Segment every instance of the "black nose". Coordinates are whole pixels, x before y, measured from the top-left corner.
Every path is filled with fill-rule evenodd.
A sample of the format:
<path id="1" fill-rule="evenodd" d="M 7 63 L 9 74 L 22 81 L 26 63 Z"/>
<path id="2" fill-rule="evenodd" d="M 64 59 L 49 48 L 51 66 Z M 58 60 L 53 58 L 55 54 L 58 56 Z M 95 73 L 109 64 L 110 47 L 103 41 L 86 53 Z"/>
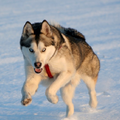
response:
<path id="1" fill-rule="evenodd" d="M 34 64 L 36 68 L 40 68 L 42 64 L 43 63 L 37 62 L 34 63 Z"/>

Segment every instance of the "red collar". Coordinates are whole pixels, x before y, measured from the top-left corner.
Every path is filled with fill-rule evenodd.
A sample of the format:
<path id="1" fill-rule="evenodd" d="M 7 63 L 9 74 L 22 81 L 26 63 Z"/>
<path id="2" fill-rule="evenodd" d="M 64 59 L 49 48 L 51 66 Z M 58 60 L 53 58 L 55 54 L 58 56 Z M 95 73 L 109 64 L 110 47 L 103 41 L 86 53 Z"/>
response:
<path id="1" fill-rule="evenodd" d="M 53 75 L 52 75 L 48 64 L 46 64 L 45 67 L 45 69 L 47 73 L 49 78 L 53 78 Z M 60 46 L 58 50 L 60 50 L 62 46 Z"/>
<path id="2" fill-rule="evenodd" d="M 62 46 L 63 45 L 61 45 L 58 50 L 60 50 Z"/>
<path id="3" fill-rule="evenodd" d="M 49 68 L 49 65 L 47 63 L 45 66 L 45 69 L 47 73 L 49 78 L 53 78 L 53 77 Z"/>

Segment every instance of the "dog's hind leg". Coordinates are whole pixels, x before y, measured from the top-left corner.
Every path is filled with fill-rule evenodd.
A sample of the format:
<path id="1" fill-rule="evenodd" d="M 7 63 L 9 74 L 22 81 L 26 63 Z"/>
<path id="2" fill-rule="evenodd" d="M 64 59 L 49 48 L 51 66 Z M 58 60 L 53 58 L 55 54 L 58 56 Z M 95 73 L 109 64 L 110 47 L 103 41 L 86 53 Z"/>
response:
<path id="1" fill-rule="evenodd" d="M 67 117 L 71 116 L 74 112 L 74 106 L 72 102 L 73 94 L 74 96 L 75 87 L 70 84 L 72 83 L 68 83 L 65 87 L 61 88 L 61 95 L 63 100 L 67 106 L 66 111 L 66 117 Z"/>
<path id="2" fill-rule="evenodd" d="M 97 106 L 97 102 L 98 104 L 97 100 L 95 88 L 98 76 L 94 78 L 88 77 L 89 76 L 85 77 L 82 78 L 86 85 L 88 89 L 90 98 L 89 104 L 92 108 L 96 108 Z"/>
<path id="3" fill-rule="evenodd" d="M 80 76 L 76 74 L 75 76 L 68 84 L 61 88 L 61 95 L 63 100 L 67 106 L 66 111 L 66 115 L 67 117 L 71 116 L 74 112 L 74 106 L 72 102 L 72 98 L 73 98 L 76 86 L 78 85 L 80 80 Z"/>

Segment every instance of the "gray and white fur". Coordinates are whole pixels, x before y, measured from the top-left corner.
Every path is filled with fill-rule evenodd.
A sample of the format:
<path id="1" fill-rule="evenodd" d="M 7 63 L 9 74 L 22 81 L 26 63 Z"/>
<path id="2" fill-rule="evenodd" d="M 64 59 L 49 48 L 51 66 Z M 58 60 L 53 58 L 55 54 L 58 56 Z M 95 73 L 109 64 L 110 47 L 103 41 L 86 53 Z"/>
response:
<path id="1" fill-rule="evenodd" d="M 74 114 L 74 106 L 72 102 L 76 86 L 78 85 L 81 79 L 84 81 L 88 89 L 89 93 L 90 99 L 89 103 L 92 108 L 96 108 L 97 104 L 97 101 L 95 88 L 100 68 L 100 64 L 99 60 L 97 56 L 93 51 L 92 49 L 87 43 L 84 36 L 81 33 L 74 29 L 69 28 L 65 28 L 59 25 L 49 24 L 46 20 L 42 21 L 44 22 L 31 24 L 30 22 L 26 22 L 23 28 L 23 30 L 20 41 L 20 45 L 22 53 L 24 58 L 24 62 L 26 79 L 24 84 L 22 88 L 22 98 L 21 103 L 26 106 L 30 104 L 32 100 L 32 96 L 34 95 L 38 88 L 39 84 L 41 84 L 47 87 L 46 91 L 45 92 L 47 98 L 49 102 L 56 104 L 58 101 L 58 97 L 56 94 L 59 89 L 63 100 L 67 106 L 66 111 L 66 116 L 68 117 Z M 53 78 L 49 78 L 44 67 L 47 63 L 53 76 Z"/>

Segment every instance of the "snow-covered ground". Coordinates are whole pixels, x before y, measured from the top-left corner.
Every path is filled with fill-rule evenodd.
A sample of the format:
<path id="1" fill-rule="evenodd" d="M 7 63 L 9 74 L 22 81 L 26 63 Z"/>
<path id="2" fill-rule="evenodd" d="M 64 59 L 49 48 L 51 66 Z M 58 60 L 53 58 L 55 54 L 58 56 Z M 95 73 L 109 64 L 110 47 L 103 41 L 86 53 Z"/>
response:
<path id="1" fill-rule="evenodd" d="M 54 0 L 0 0 L 0 120 L 119 120 L 120 118 L 120 0 L 66 0 L 62 1 Z M 70 118 L 65 118 L 66 107 L 61 98 L 60 99 L 60 94 L 58 91 L 59 100 L 58 104 L 55 105 L 48 102 L 45 95 L 45 88 L 40 85 L 38 91 L 33 98 L 32 104 L 27 107 L 22 106 L 20 102 L 21 100 L 21 88 L 25 79 L 23 63 L 23 60 L 19 45 L 19 42 L 23 26 L 26 21 L 35 22 L 40 22 L 44 19 L 46 19 L 49 21 L 55 21 L 66 27 L 71 27 L 75 28 L 84 34 L 88 43 L 92 46 L 95 52 L 98 56 L 101 62 L 101 68 L 96 88 L 98 101 L 98 106 L 96 110 L 89 109 L 88 101 L 89 99 L 87 89 L 84 83 L 81 80 L 81 84 L 77 87 L 74 99 L 75 111 L 74 115 Z"/>

